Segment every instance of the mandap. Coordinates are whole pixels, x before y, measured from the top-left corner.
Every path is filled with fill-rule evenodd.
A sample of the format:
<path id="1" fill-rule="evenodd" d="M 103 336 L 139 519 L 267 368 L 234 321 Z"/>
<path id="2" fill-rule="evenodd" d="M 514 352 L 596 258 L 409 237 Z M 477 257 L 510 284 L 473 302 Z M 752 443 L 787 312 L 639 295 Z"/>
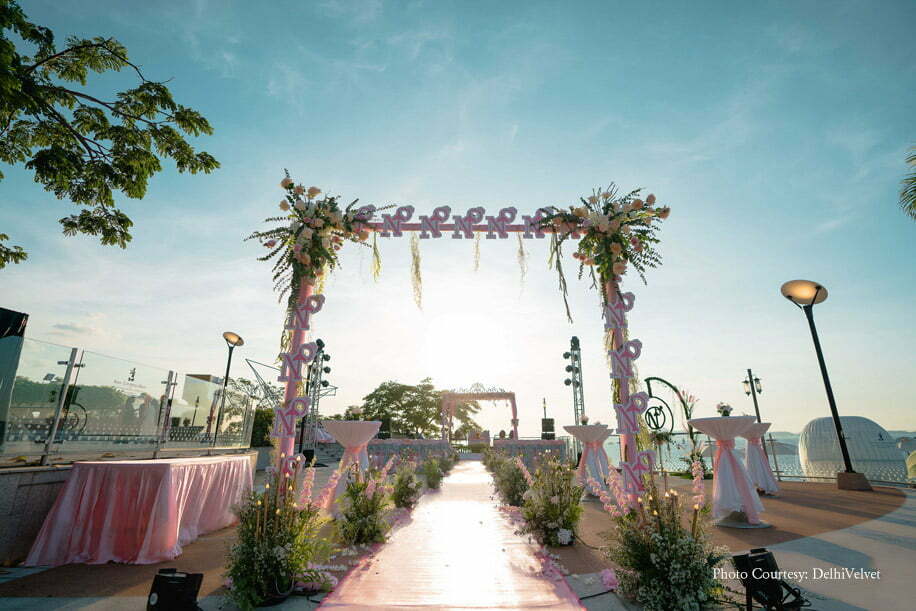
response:
<path id="1" fill-rule="evenodd" d="M 314 317 L 325 305 L 324 280 L 338 265 L 338 252 L 348 242 L 371 248 L 376 278 L 381 270 L 377 239 L 410 237 L 414 299 L 421 304 L 419 248 L 421 240 L 456 239 L 506 239 L 515 235 L 524 271 L 524 241 L 549 239 L 551 266 L 557 271 L 568 318 L 567 285 L 564 273 L 564 245 L 574 243 L 571 256 L 581 273 L 590 276 L 602 300 L 607 350 L 613 384 L 613 400 L 622 446 L 620 467 L 626 491 L 635 494 L 642 490 L 642 474 L 650 470 L 654 456 L 651 451 L 638 451 L 635 438 L 649 398 L 645 392 L 636 392 L 632 363 L 642 352 L 642 342 L 629 337 L 626 315 L 635 305 L 635 294 L 621 291 L 623 277 L 633 271 L 645 281 L 645 270 L 659 265 L 657 225 L 669 216 L 670 208 L 657 205 L 654 194 L 641 198 L 639 189 L 621 195 L 613 184 L 566 207 L 548 206 L 520 215 L 515 207 L 507 207 L 490 216 L 482 206 L 459 213 L 446 206 L 438 206 L 429 214 L 416 214 L 413 205 L 389 206 L 358 205 L 358 199 L 343 207 L 338 196 L 324 194 L 318 187 L 297 184 L 288 174 L 281 182 L 280 215 L 265 219 L 274 226 L 251 234 L 248 239 L 258 239 L 269 252 L 258 259 L 271 263 L 275 288 L 286 301 L 287 313 L 281 344 L 279 381 L 285 384 L 284 397 L 276 409 L 272 435 L 279 440 L 281 469 L 292 470 L 296 458 L 293 454 L 296 419 L 308 412 L 310 399 L 302 393 L 305 368 L 318 354 L 318 345 L 309 339 Z M 513 396 L 513 428 L 517 421 Z"/>

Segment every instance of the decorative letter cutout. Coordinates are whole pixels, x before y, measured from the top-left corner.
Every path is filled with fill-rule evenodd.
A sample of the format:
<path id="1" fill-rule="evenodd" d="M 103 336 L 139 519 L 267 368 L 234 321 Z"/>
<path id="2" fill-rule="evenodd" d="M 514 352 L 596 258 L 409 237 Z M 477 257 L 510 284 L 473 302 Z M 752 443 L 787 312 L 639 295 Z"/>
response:
<path id="1" fill-rule="evenodd" d="M 455 223 L 455 228 L 452 235 L 452 239 L 462 239 L 462 232 L 465 238 L 469 239 L 473 237 L 473 225 L 481 222 L 485 213 L 485 209 L 481 207 L 476 207 L 469 210 L 464 217 L 456 215 L 452 217 Z"/>
<path id="2" fill-rule="evenodd" d="M 299 381 L 303 379 L 302 364 L 308 364 L 315 358 L 318 348 L 316 342 L 310 342 L 301 344 L 297 353 L 281 353 L 281 371 L 277 381 L 283 382 L 294 381 Z"/>
<path id="3" fill-rule="evenodd" d="M 296 397 L 288 402 L 288 406 L 277 409 L 272 434 L 273 437 L 286 438 L 295 436 L 296 428 L 296 419 L 306 414 L 311 400 L 307 397 Z"/>
<path id="4" fill-rule="evenodd" d="M 325 301 L 325 296 L 321 294 L 309 296 L 304 303 L 299 304 L 288 320 L 285 328 L 288 330 L 310 330 L 309 321 L 311 315 L 321 310 Z"/>
<path id="5" fill-rule="evenodd" d="M 512 223 L 515 219 L 517 215 L 517 210 L 513 207 L 501 209 L 497 217 L 487 216 L 487 224 L 488 230 L 486 235 L 486 239 L 496 239 L 498 233 L 500 240 L 508 237 L 506 226 Z"/>
<path id="6" fill-rule="evenodd" d="M 382 214 L 382 228 L 381 237 L 388 237 L 393 234 L 396 237 L 402 237 L 401 224 L 408 222 L 413 215 L 414 211 L 413 206 L 402 206 L 398 207 L 394 215 L 386 214 Z"/>
<path id="7" fill-rule="evenodd" d="M 429 239 L 431 233 L 433 238 L 440 238 L 442 234 L 440 229 L 440 225 L 448 220 L 451 210 L 449 206 L 441 206 L 434 209 L 433 213 L 429 216 L 423 215 L 420 216 L 420 226 L 421 230 L 419 235 L 420 239 Z"/>
<path id="8" fill-rule="evenodd" d="M 625 342 L 621 348 L 617 350 L 612 350 L 608 353 L 611 358 L 611 363 L 612 369 L 611 378 L 618 379 L 627 379 L 633 377 L 632 366 L 632 361 L 638 358 L 641 353 L 641 341 L 635 339 Z"/>

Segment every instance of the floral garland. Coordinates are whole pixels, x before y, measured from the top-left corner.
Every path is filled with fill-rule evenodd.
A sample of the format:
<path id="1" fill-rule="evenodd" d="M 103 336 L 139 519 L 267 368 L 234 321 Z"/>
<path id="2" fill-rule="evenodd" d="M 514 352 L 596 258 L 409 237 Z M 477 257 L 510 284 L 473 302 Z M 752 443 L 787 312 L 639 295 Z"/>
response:
<path id="1" fill-rule="evenodd" d="M 294 183 L 288 172 L 279 185 L 285 193 L 278 205 L 284 215 L 264 219 L 270 223 L 280 223 L 276 227 L 263 231 L 255 231 L 247 239 L 259 239 L 270 252 L 257 260 L 262 261 L 275 260 L 273 271 L 274 288 L 280 293 L 280 300 L 288 296 L 287 309 L 295 308 L 301 283 L 315 285 L 331 270 L 339 265 L 339 251 L 346 240 L 370 247 L 366 242 L 373 230 L 369 223 L 377 210 L 373 205 L 357 207 L 358 198 L 342 209 L 337 197 L 325 194 L 316 186 L 307 187 Z"/>
<path id="2" fill-rule="evenodd" d="M 588 198 L 580 198 L 582 206 L 569 206 L 569 210 L 556 207 L 543 208 L 545 215 L 538 221 L 541 229 L 552 232 L 551 261 L 558 271 L 561 291 L 567 302 L 567 284 L 562 265 L 562 245 L 568 239 L 582 235 L 576 250 L 572 256 L 579 261 L 579 277 L 581 278 L 587 269 L 593 280 L 593 286 L 601 290 L 602 300 L 606 299 L 603 289 L 606 283 L 625 274 L 630 264 L 645 283 L 645 269 L 658 267 L 662 261 L 655 247 L 660 241 L 656 236 L 657 225 L 653 223 L 668 218 L 670 207 L 656 207 L 656 196 L 650 193 L 645 200 L 638 198 L 641 188 L 620 196 L 612 182 L 606 190 L 596 190 Z M 569 316 L 568 301 L 566 307 Z"/>

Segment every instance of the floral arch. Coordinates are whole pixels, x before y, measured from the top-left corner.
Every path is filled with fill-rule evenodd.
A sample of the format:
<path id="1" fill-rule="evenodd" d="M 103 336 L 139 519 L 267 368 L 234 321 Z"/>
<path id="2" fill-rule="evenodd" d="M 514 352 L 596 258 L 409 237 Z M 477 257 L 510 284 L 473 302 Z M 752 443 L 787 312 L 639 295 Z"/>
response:
<path id="1" fill-rule="evenodd" d="M 442 439 L 448 441 L 454 415 L 457 405 L 463 401 L 507 401 L 510 405 L 512 413 L 511 424 L 515 439 L 518 439 L 518 419 L 515 393 L 499 388 L 488 388 L 478 383 L 466 389 L 447 391 L 443 392 L 441 396 Z"/>
<path id="2" fill-rule="evenodd" d="M 319 353 L 315 342 L 306 340 L 312 324 L 312 317 L 324 307 L 323 280 L 339 264 L 338 253 L 346 241 L 372 248 L 375 277 L 382 269 L 376 240 L 411 235 L 413 289 L 416 302 L 421 303 L 420 241 L 448 236 L 454 239 L 507 239 L 511 233 L 518 237 L 520 265 L 525 269 L 524 240 L 549 239 L 550 265 L 557 271 L 568 318 L 567 286 L 563 265 L 563 246 L 570 241 L 577 243 L 572 258 L 579 263 L 579 275 L 588 274 L 602 299 L 607 347 L 613 385 L 613 401 L 622 442 L 621 469 L 625 487 L 634 495 L 642 490 L 641 474 L 651 469 L 653 452 L 638 450 L 636 443 L 640 417 L 648 405 L 646 392 L 631 392 L 632 362 L 641 355 L 642 343 L 628 334 L 626 313 L 634 307 L 635 294 L 619 290 L 625 274 L 632 269 L 645 281 L 645 271 L 661 263 L 656 248 L 658 223 L 668 217 L 670 208 L 657 206 L 654 194 L 640 199 L 639 189 L 620 195 L 613 184 L 567 207 L 548 206 L 520 216 L 514 207 L 501 208 L 494 216 L 477 206 L 457 215 L 449 206 L 440 206 L 414 219 L 414 206 L 357 206 L 358 199 L 343 208 L 337 196 L 324 195 L 320 189 L 296 184 L 288 175 L 279 183 L 284 195 L 278 204 L 282 214 L 265 220 L 276 224 L 273 228 L 252 233 L 248 238 L 260 240 L 269 252 L 258 260 L 273 261 L 274 288 L 287 300 L 287 317 L 281 344 L 279 382 L 285 383 L 284 400 L 276 410 L 273 436 L 279 439 L 281 467 L 289 473 L 297 460 L 293 453 L 296 420 L 307 412 L 311 400 L 303 394 L 304 367 Z"/>

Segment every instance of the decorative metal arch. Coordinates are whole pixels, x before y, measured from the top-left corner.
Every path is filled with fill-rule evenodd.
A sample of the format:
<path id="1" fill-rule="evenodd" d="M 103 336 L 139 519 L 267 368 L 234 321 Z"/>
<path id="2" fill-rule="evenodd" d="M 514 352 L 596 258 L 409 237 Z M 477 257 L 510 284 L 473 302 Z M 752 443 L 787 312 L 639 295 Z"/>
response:
<path id="1" fill-rule="evenodd" d="M 664 406 L 670 416 L 671 424 L 668 432 L 673 432 L 674 424 L 673 412 L 667 402 L 659 396 L 654 394 L 652 388 L 652 382 L 657 382 L 669 388 L 679 400 L 686 422 L 690 417 L 687 406 L 679 389 L 669 382 L 659 377 L 647 377 L 645 381 L 650 399 L 655 399 Z M 658 406 L 648 408 L 644 415 L 644 418 L 648 427 L 654 430 L 660 430 L 664 427 L 665 421 L 663 409 Z M 688 424 L 688 431 L 692 440 L 693 436 L 692 427 Z M 653 426 L 652 421 L 658 423 L 658 426 Z"/>
<path id="2" fill-rule="evenodd" d="M 442 439 L 448 442 L 452 426 L 454 414 L 457 404 L 461 401 L 495 401 L 504 400 L 509 401 L 512 411 L 512 417 L 511 421 L 514 439 L 518 439 L 518 423 L 515 393 L 498 387 L 487 387 L 479 383 L 474 383 L 469 388 L 444 391 L 441 395 L 441 409 Z"/>

